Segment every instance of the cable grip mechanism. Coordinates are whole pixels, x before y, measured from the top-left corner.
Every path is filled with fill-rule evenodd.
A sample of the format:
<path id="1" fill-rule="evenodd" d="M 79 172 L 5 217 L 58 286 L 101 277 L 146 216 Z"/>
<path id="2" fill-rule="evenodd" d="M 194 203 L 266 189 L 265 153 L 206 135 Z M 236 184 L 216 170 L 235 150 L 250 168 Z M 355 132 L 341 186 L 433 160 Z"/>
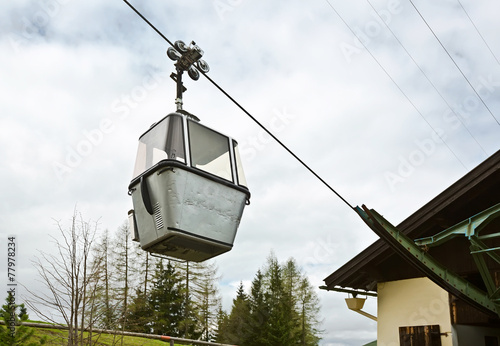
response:
<path id="1" fill-rule="evenodd" d="M 177 83 L 177 94 L 175 102 L 177 106 L 177 110 L 181 110 L 183 102 L 182 99 L 182 93 L 186 91 L 186 89 L 182 83 L 182 75 L 184 71 L 187 71 L 190 78 L 196 81 L 200 76 L 199 70 L 203 73 L 208 73 L 210 69 L 208 64 L 200 58 L 204 55 L 204 52 L 193 40 L 189 46 L 179 39 L 172 45 L 174 46 L 167 49 L 167 56 L 172 60 L 177 62 L 175 63 L 176 69 L 176 73 L 172 73 L 171 78 Z"/>

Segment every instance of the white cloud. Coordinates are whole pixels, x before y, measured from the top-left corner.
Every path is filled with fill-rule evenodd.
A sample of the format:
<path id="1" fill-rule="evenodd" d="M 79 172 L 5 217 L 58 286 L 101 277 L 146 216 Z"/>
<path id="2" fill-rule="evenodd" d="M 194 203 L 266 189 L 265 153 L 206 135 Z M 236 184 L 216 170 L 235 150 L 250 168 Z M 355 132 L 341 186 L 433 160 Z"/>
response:
<path id="1" fill-rule="evenodd" d="M 408 2 L 382 1 L 372 2 L 411 54 L 463 120 L 474 137 L 450 115 L 445 104 L 365 2 L 345 3 L 330 1 L 354 30 L 367 36 L 366 45 L 421 112 L 421 116 L 351 34 L 326 1 L 277 3 L 220 0 L 208 2 L 186 1 L 179 3 L 154 1 L 134 4 L 171 40 L 196 41 L 205 52 L 204 57 L 211 67 L 209 75 L 255 116 L 353 205 L 364 204 L 383 213 L 393 223 L 399 222 L 498 149 L 500 127 L 478 99 Z M 1 15 L 0 93 L 2 97 L 0 151 L 3 188 L 0 216 L 4 228 L 0 245 L 4 247 L 6 234 L 17 233 L 23 257 L 19 272 L 33 274 L 29 261 L 55 231 L 53 219 L 70 218 L 75 205 L 89 218 L 101 220 L 102 228 L 115 229 L 121 225 L 132 202 L 126 193 L 135 157 L 137 138 L 154 122 L 174 109 L 174 84 L 169 77 L 174 65 L 165 55 L 168 44 L 123 3 L 78 2 L 68 0 L 30 1 L 8 4 Z M 376 239 L 369 229 L 334 195 L 203 78 L 196 83 L 186 78 L 185 108 L 201 117 L 202 122 L 236 138 L 246 150 L 244 166 L 252 195 L 252 203 L 245 211 L 233 250 L 217 259 L 223 281 L 224 300 L 230 304 L 235 292 L 234 283 L 250 282 L 273 248 L 281 261 L 293 255 L 308 273 L 314 286 L 322 286 L 324 278 Z M 431 4 L 416 3 L 475 87 L 482 85 L 481 94 L 494 115 L 499 120 L 500 67 L 455 2 Z M 339 293 L 320 292 L 323 308 L 325 345 L 353 345 L 376 338 L 374 324 L 346 309 Z M 495 4 L 462 1 L 495 54 L 500 55 Z M 54 162 L 68 166 L 68 156 L 75 160 L 60 180 L 54 170 Z M 433 137 L 433 130 L 441 129 L 449 147 Z M 394 186 L 387 181 L 387 172 L 401 177 Z M 341 49 L 347 45 L 355 48 L 348 57 Z M 5 279 L 4 264 L 0 264 L 0 276 Z"/>

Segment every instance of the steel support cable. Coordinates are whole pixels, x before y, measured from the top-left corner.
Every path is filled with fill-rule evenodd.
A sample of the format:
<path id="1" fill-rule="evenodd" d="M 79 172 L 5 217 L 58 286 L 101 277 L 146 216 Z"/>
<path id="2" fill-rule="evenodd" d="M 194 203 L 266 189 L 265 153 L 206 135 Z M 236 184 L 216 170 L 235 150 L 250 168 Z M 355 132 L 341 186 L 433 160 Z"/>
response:
<path id="1" fill-rule="evenodd" d="M 483 36 L 466 10 L 460 1 L 461 0 L 457 0 L 459 4 L 471 23 L 474 27 L 476 31 L 481 38 L 484 43 L 496 61 L 500 66 L 500 62 L 488 44 Z"/>
<path id="2" fill-rule="evenodd" d="M 441 93 L 416 61 L 387 23 L 383 19 L 380 15 L 376 10 L 370 1 L 371 0 L 366 0 L 370 6 L 373 10 L 378 16 L 393 36 L 409 57 L 422 74 L 447 106 L 457 118 L 477 144 L 480 147 L 484 154 L 488 155 L 485 150 L 481 145 L 476 138 L 462 120 L 460 116 L 455 112 L 450 104 Z"/>
<path id="3" fill-rule="evenodd" d="M 197 65 L 192 65 L 197 68 L 199 72 L 205 76 L 212 84 L 235 104 L 239 108 L 248 116 L 260 127 L 272 138 L 300 163 L 311 173 L 319 180 L 332 192 L 338 197 L 347 205 L 353 210 L 355 209 L 347 200 L 334 189 L 311 168 L 303 161 L 290 149 L 273 134 L 262 124 L 253 116 L 240 104 L 232 97 L 220 86 L 213 80 L 204 72 L 199 69 Z M 171 41 L 165 36 L 150 22 L 136 9 L 126 0 L 122 0 L 137 14 L 154 30 L 166 41 L 173 47 L 176 48 Z"/>
<path id="4" fill-rule="evenodd" d="M 377 64 L 384 72 L 387 76 L 397 88 L 410 104 L 417 112 L 420 116 L 427 124 L 431 128 L 434 133 L 443 143 L 459 162 L 463 166 L 466 171 L 468 170 L 465 165 L 437 131 L 433 127 L 407 95 L 404 91 L 392 77 L 389 73 L 378 60 L 362 41 L 350 26 L 339 13 L 330 2 L 329 0 L 325 0 L 336 14 L 363 46 Z"/>
<path id="5" fill-rule="evenodd" d="M 496 122 L 500 127 L 500 123 L 499 121 L 494 115 L 483 99 L 479 94 L 467 77 L 448 51 L 441 41 L 420 12 L 415 5 L 412 0 L 409 0 L 415 10 L 426 25 L 436 39 L 444 50 L 448 56 L 452 61 L 463 77 L 467 82 L 474 92 L 491 116 Z"/>

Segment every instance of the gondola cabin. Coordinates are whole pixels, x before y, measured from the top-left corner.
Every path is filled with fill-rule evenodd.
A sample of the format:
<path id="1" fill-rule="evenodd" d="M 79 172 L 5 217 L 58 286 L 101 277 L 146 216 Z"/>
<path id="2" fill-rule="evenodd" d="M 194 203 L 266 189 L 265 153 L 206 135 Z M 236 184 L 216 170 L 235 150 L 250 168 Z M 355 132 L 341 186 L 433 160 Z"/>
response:
<path id="1" fill-rule="evenodd" d="M 134 240 L 139 241 L 142 249 L 152 253 L 189 261 L 200 262 L 231 250 L 245 205 L 249 203 L 250 195 L 243 172 L 237 142 L 231 138 L 200 124 L 197 118 L 184 111 L 169 114 L 154 125 L 140 137 L 133 178 L 129 186 L 129 193 L 132 197 L 134 209 L 129 212 Z"/>

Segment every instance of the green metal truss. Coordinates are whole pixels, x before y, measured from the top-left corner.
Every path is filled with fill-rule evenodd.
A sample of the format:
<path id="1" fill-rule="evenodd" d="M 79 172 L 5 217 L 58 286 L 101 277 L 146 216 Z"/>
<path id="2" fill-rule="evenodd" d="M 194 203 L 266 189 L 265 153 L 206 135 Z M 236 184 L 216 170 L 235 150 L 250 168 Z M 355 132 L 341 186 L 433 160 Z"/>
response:
<path id="1" fill-rule="evenodd" d="M 436 246 L 446 241 L 458 236 L 464 236 L 470 239 L 474 238 L 479 239 L 483 239 L 495 237 L 499 237 L 500 233 L 497 233 L 481 237 L 479 234 L 483 228 L 496 218 L 500 216 L 500 204 L 497 204 L 451 227 L 433 236 L 415 240 L 415 243 L 420 246 Z"/>
<path id="2" fill-rule="evenodd" d="M 500 248 L 488 248 L 482 240 L 494 237 L 500 237 L 500 233 L 481 236 L 480 232 L 491 221 L 500 216 L 500 204 L 496 205 L 433 236 L 419 239 L 414 241 L 406 236 L 374 210 L 370 210 L 364 206 L 354 208 L 367 225 L 394 250 L 427 276 L 434 282 L 456 296 L 466 301 L 470 304 L 487 313 L 500 316 L 500 288 L 496 287 L 495 283 L 487 266 L 485 256 L 488 256 L 500 264 L 500 256 L 494 252 Z M 427 253 L 426 247 L 439 245 L 457 236 L 466 236 L 471 244 L 471 252 L 488 292 L 478 288 L 460 276 L 452 272 Z"/>

